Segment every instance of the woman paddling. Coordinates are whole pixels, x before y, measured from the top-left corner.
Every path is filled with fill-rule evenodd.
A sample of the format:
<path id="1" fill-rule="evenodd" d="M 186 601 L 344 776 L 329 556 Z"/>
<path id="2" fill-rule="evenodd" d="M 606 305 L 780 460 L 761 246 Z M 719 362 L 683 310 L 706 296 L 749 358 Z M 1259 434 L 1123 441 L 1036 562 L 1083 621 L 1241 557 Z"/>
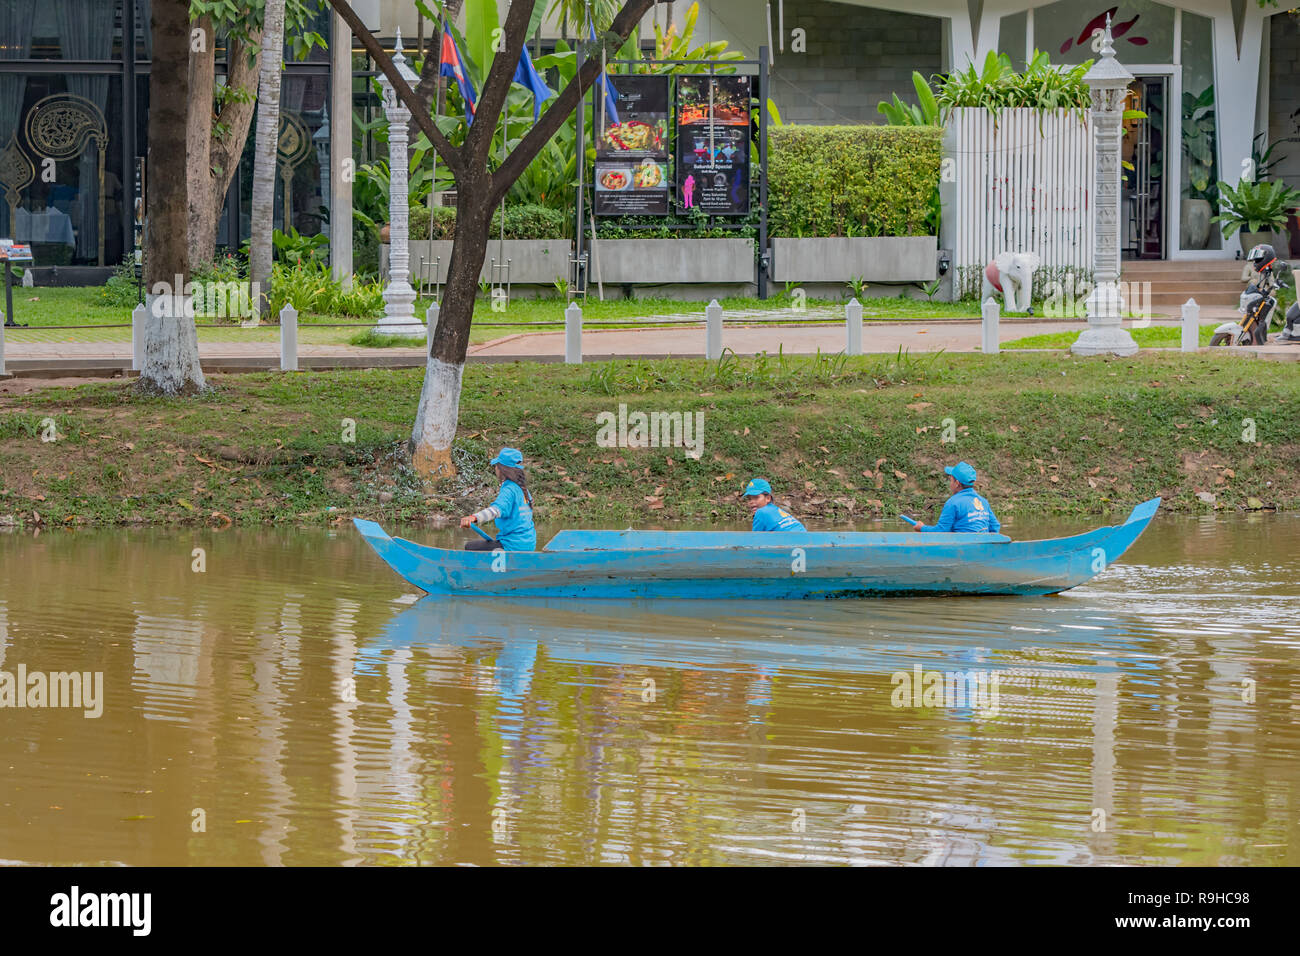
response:
<path id="1" fill-rule="evenodd" d="M 492 504 L 480 511 L 462 518 L 459 525 L 466 529 L 473 525 L 496 521 L 497 537 L 493 539 L 477 538 L 466 543 L 465 549 L 473 551 L 531 551 L 536 549 L 536 533 L 533 521 L 532 498 L 527 489 L 521 452 L 512 448 L 502 448 L 496 457 L 490 461 L 501 484 L 499 494 Z"/>

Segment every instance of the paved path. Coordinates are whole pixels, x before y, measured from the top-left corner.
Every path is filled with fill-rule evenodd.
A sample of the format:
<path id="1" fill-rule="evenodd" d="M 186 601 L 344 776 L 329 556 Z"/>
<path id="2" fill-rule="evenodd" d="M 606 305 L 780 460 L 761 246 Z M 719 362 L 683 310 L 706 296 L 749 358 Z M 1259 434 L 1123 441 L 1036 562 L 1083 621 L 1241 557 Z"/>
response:
<path id="1" fill-rule="evenodd" d="M 130 342 L 42 342 L 21 344 L 10 339 L 6 353 L 8 371 L 22 375 L 115 375 L 129 370 L 131 358 Z M 866 353 L 896 354 L 900 347 L 911 352 L 979 352 L 981 331 L 978 320 L 936 320 L 911 322 L 864 322 L 863 347 Z M 704 355 L 705 333 L 703 325 L 652 329 L 588 330 L 583 335 L 584 357 L 595 360 L 617 357 L 700 357 Z M 723 327 L 723 346 L 741 355 L 782 351 L 788 354 L 840 353 L 846 346 L 846 332 L 842 323 L 828 325 Z M 368 348 L 356 346 L 303 344 L 299 348 L 299 366 L 304 369 L 387 367 L 418 367 L 424 365 L 424 348 Z M 470 347 L 468 358 L 472 362 L 563 361 L 564 332 L 517 333 Z M 256 371 L 279 368 L 278 342 L 200 343 L 200 354 L 205 370 L 212 372 Z M 1001 321 L 999 331 L 1002 342 L 1039 334 L 1081 330 L 1087 323 L 1020 319 Z M 1233 349 L 1236 353 L 1281 360 L 1300 360 L 1300 346 L 1269 346 L 1257 349 Z M 1176 324 L 1173 319 L 1156 319 L 1154 324 Z"/>

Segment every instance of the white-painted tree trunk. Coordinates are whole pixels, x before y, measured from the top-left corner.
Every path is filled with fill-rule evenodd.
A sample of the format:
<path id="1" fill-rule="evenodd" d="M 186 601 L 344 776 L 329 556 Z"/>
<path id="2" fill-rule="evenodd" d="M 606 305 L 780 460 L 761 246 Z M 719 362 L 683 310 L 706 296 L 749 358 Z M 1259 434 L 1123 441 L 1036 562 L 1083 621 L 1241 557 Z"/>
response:
<path id="1" fill-rule="evenodd" d="M 170 396 L 197 393 L 206 387 L 200 363 L 196 329 L 186 296 L 178 289 L 179 294 L 147 295 L 145 305 L 144 332 L 144 358 L 138 387 L 145 391 Z"/>
<path id="2" fill-rule="evenodd" d="M 254 306 L 259 317 L 264 315 L 269 307 L 272 270 L 275 184 L 276 180 L 280 117 L 280 104 L 285 14 L 285 0 L 266 0 L 259 83 L 251 208 L 250 269 Z M 285 222 L 283 231 L 288 232 L 290 224 Z"/>
<path id="3" fill-rule="evenodd" d="M 451 451 L 457 428 L 463 369 L 463 364 L 451 364 L 430 356 L 427 361 L 425 377 L 412 435 L 412 461 L 414 469 L 428 480 L 455 475 Z"/>

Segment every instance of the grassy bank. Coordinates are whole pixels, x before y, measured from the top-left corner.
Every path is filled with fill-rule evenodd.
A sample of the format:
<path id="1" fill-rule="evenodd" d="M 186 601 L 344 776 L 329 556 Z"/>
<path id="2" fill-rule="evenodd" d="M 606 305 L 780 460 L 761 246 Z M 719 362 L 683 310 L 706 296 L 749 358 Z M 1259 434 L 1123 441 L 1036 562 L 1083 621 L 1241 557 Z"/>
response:
<path id="1" fill-rule="evenodd" d="M 612 526 L 744 516 L 735 495 L 749 476 L 769 476 L 785 501 L 815 525 L 912 509 L 934 516 L 947 491 L 938 469 L 959 458 L 974 462 L 1000 515 L 1026 511 L 1097 514 L 1122 511 L 1157 493 L 1175 510 L 1195 512 L 1252 507 L 1292 508 L 1298 504 L 1300 389 L 1294 365 L 1200 355 L 1144 355 L 1140 359 L 1088 360 L 1042 354 L 779 359 L 599 363 L 576 369 L 558 365 L 468 366 L 455 453 L 462 472 L 453 485 L 427 495 L 405 465 L 405 446 L 422 379 L 418 371 L 367 371 L 214 377 L 212 393 L 197 400 L 137 400 L 126 384 L 97 384 L 0 398 L 0 522 L 53 526 L 128 523 L 322 522 L 353 514 L 394 520 L 463 513 L 488 501 L 487 458 L 501 444 L 523 448 L 540 513 L 549 521 Z M 678 448 L 599 448 L 596 415 L 628 411 L 703 412 L 703 452 L 697 461 Z"/>

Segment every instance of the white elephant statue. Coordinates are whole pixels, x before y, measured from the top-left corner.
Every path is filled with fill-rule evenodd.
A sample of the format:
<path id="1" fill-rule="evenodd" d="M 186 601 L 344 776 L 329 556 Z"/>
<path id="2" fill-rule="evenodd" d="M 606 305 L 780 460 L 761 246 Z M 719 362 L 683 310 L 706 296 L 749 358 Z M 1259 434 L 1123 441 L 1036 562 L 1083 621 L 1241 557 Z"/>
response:
<path id="1" fill-rule="evenodd" d="M 986 267 L 980 294 L 981 304 L 1000 291 L 1004 298 L 1004 308 L 1007 313 L 1023 312 L 1032 314 L 1032 275 L 1041 263 L 1038 256 L 1031 252 L 1014 253 L 1003 250 Z"/>

